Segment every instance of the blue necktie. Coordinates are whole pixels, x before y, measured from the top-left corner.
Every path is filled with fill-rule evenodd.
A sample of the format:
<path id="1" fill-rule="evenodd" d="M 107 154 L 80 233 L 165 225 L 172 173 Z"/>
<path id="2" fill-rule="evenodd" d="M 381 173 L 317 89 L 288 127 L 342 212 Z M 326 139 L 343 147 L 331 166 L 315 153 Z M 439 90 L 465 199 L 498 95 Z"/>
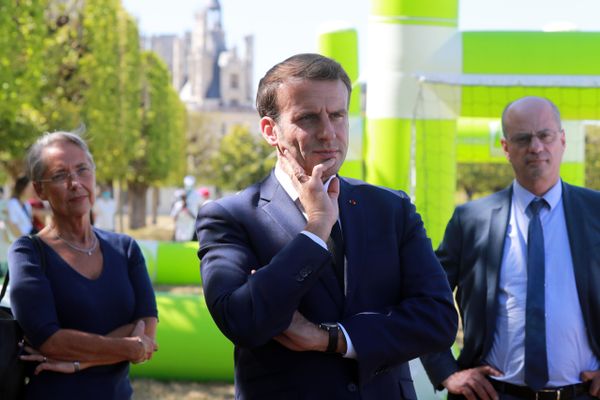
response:
<path id="1" fill-rule="evenodd" d="M 537 391 L 543 388 L 548 380 L 546 345 L 545 306 L 545 264 L 543 231 L 539 215 L 540 209 L 548 204 L 541 198 L 534 198 L 527 208 L 530 216 L 528 231 L 527 256 L 527 286 L 526 309 L 525 340 L 525 383 L 532 389 Z"/>

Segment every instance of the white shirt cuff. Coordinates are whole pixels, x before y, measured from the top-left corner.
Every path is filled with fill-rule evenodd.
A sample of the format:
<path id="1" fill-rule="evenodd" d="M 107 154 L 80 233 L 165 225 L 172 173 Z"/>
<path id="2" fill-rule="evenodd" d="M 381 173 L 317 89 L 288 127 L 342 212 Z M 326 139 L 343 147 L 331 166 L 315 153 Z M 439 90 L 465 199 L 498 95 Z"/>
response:
<path id="1" fill-rule="evenodd" d="M 351 340 L 347 332 L 341 323 L 338 323 L 338 325 L 342 331 L 345 337 L 347 346 L 347 350 L 345 354 L 343 354 L 344 359 L 345 358 L 356 359 L 357 357 L 356 352 L 354 348 Z"/>
<path id="2" fill-rule="evenodd" d="M 327 250 L 328 250 L 326 243 L 319 237 L 313 233 L 308 231 L 303 230 L 301 233 L 307 236 L 322 247 L 323 248 Z"/>

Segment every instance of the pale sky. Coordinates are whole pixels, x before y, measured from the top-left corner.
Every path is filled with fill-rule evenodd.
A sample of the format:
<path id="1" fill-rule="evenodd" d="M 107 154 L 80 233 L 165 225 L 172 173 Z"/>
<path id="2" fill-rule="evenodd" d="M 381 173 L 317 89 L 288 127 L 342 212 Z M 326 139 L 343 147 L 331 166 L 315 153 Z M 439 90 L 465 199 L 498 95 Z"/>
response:
<path id="1" fill-rule="evenodd" d="M 258 80 L 274 64 L 296 53 L 317 51 L 317 33 L 324 24 L 341 21 L 356 27 L 359 35 L 359 53 L 361 77 L 369 66 L 365 56 L 366 52 L 370 4 L 369 0 L 221 0 L 222 14 L 227 46 L 243 50 L 243 36 L 254 34 L 254 86 L 258 85 Z M 461 0 L 459 12 L 459 30 L 541 30 L 549 24 L 566 23 L 583 31 L 600 31 L 600 0 Z M 209 0 L 122 0 L 124 6 L 138 21 L 141 32 L 147 35 L 173 33 L 180 34 L 192 28 L 195 12 Z"/>

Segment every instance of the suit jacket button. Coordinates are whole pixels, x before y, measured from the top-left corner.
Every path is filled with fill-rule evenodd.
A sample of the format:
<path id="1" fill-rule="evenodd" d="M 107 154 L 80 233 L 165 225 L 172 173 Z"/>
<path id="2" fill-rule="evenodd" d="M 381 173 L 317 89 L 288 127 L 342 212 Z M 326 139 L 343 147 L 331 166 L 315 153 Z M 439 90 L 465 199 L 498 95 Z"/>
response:
<path id="1" fill-rule="evenodd" d="M 387 372 L 389 367 L 383 366 L 378 368 L 375 371 L 375 375 L 379 375 Z"/>
<path id="2" fill-rule="evenodd" d="M 304 268 L 300 270 L 299 273 L 302 278 L 305 278 L 309 276 L 312 272 L 313 271 L 309 268 Z"/>
<path id="3" fill-rule="evenodd" d="M 352 392 L 356 392 L 357 390 L 358 389 L 356 384 L 352 382 L 347 385 L 347 387 L 348 391 Z"/>

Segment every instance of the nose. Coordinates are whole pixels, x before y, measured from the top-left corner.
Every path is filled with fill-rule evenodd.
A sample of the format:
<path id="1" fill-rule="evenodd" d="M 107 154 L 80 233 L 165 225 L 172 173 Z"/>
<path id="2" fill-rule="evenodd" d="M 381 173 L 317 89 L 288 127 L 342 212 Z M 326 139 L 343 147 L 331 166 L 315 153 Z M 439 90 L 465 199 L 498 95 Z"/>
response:
<path id="1" fill-rule="evenodd" d="M 72 172 L 70 172 L 67 176 L 67 185 L 70 187 L 74 186 L 75 184 L 79 185 L 81 177 L 80 178 L 76 171 Z"/>
<path id="2" fill-rule="evenodd" d="M 321 122 L 321 126 L 319 130 L 319 138 L 323 140 L 331 140 L 335 138 L 336 133 L 335 128 L 328 114 L 323 112 L 320 118 Z"/>
<path id="3" fill-rule="evenodd" d="M 540 138 L 536 135 L 532 135 L 530 140 L 529 147 L 528 146 L 529 151 L 537 153 L 538 152 L 542 151 L 542 150 L 544 146 Z"/>

